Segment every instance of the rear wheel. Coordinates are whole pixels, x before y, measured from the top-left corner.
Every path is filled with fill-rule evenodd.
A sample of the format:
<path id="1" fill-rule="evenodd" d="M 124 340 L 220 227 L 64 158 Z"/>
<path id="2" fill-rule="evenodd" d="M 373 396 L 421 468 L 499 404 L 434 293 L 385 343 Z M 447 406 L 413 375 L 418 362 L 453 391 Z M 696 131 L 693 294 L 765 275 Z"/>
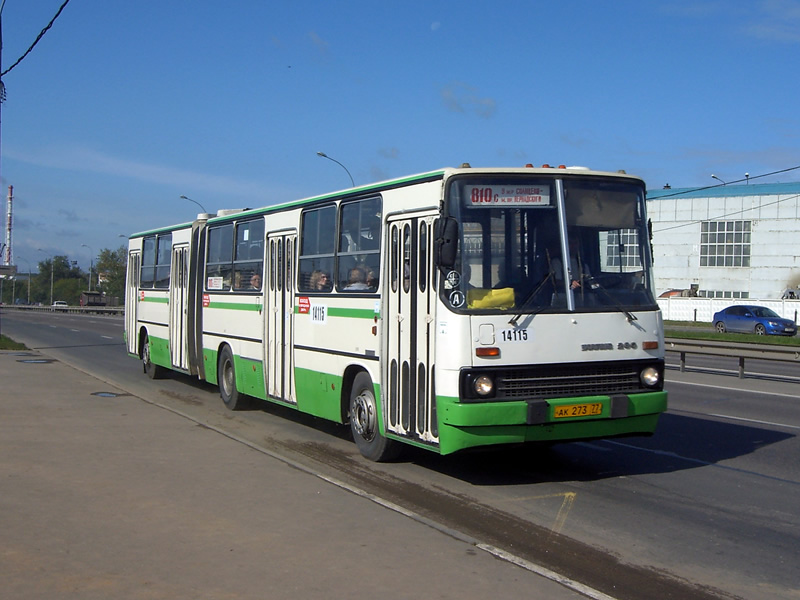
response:
<path id="1" fill-rule="evenodd" d="M 377 406 L 373 385 L 371 379 L 367 373 L 361 372 L 355 378 L 351 389 L 349 406 L 351 431 L 355 442 L 362 455 L 370 460 L 379 462 L 392 460 L 400 454 L 401 446 L 397 442 L 386 438 L 380 434 Z"/>
<path id="2" fill-rule="evenodd" d="M 755 325 L 755 327 L 754 331 L 756 335 L 765 335 L 766 333 L 764 325 L 760 323 L 759 323 Z"/>
<path id="3" fill-rule="evenodd" d="M 715 328 L 716 326 L 716 331 L 720 333 L 725 333 L 726 331 L 726 327 L 724 323 L 720 321 L 716 323 Z"/>
<path id="4" fill-rule="evenodd" d="M 238 392 L 236 385 L 236 377 L 233 356 L 232 352 L 229 346 L 224 346 L 219 356 L 218 369 L 218 384 L 222 400 L 226 407 L 231 410 L 241 410 L 247 405 L 246 397 Z"/>
<path id="5" fill-rule="evenodd" d="M 145 335 L 142 347 L 142 361 L 144 373 L 148 375 L 149 378 L 154 379 L 159 379 L 163 377 L 165 373 L 165 369 L 159 365 L 154 364 L 151 359 L 151 349 L 149 340 L 149 336 Z"/>

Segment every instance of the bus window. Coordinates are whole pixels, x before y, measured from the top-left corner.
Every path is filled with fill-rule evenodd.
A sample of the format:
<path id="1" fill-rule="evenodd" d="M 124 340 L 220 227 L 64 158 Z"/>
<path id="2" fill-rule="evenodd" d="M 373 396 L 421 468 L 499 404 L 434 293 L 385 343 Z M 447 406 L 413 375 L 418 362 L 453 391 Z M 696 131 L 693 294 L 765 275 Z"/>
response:
<path id="1" fill-rule="evenodd" d="M 141 269 L 140 284 L 142 288 L 150 288 L 154 287 L 155 279 L 156 249 L 156 240 L 155 236 L 143 238 L 143 245 L 141 265 Z"/>
<path id="2" fill-rule="evenodd" d="M 419 261 L 418 276 L 419 288 L 421 292 L 425 292 L 427 284 L 427 262 L 428 258 L 427 235 L 427 223 L 421 221 L 419 227 Z"/>
<path id="3" fill-rule="evenodd" d="M 340 291 L 376 291 L 379 283 L 381 214 L 381 198 L 371 198 L 353 202 L 343 203 L 340 208 L 337 281 Z"/>
<path id="4" fill-rule="evenodd" d="M 208 232 L 208 244 L 206 268 L 206 276 L 205 289 L 216 291 L 227 291 L 231 289 L 233 238 L 233 224 L 227 224 L 210 228 Z"/>
<path id="5" fill-rule="evenodd" d="M 260 290 L 263 276 L 263 251 L 264 223 L 263 219 L 248 221 L 236 223 L 236 246 L 234 260 L 234 290 Z"/>
<path id="6" fill-rule="evenodd" d="M 166 235 L 161 235 L 157 237 L 157 247 L 155 271 L 155 280 L 154 287 L 156 288 L 165 289 L 169 288 L 171 263 L 171 234 Z"/>
<path id="7" fill-rule="evenodd" d="M 331 224 L 335 222 L 336 207 L 332 205 L 321 208 L 305 211 L 302 216 L 299 264 L 298 265 L 298 290 L 305 292 L 331 292 L 334 261 L 335 232 Z"/>
<path id="8" fill-rule="evenodd" d="M 143 239 L 143 246 L 140 281 L 143 288 L 165 289 L 169 287 L 171 260 L 171 233 L 166 235 L 150 236 Z"/>

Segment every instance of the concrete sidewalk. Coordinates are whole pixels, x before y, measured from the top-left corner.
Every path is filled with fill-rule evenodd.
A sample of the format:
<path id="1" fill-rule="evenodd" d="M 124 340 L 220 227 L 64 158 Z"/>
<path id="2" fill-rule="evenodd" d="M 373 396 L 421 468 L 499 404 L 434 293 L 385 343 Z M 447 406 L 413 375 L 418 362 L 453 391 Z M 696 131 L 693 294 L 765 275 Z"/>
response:
<path id="1" fill-rule="evenodd" d="M 500 560 L 479 549 L 286 464 L 184 418 L 149 404 L 43 355 L 1 351 L 0 364 L 0 589 L 7 600 L 112 599 L 319 599 L 360 597 L 485 599 L 490 598 L 564 599 L 585 597 L 529 571 Z"/>

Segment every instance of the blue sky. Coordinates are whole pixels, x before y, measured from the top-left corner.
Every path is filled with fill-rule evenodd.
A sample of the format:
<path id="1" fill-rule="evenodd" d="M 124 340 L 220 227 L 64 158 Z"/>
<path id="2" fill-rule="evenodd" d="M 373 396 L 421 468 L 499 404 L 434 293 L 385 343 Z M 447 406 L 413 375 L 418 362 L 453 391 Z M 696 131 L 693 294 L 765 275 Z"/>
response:
<path id="1" fill-rule="evenodd" d="M 349 187 L 349 177 L 339 165 L 315 155 L 320 150 L 347 166 L 357 185 L 468 162 L 475 166 L 520 166 L 526 163 L 581 165 L 604 170 L 624 169 L 645 179 L 651 188 L 713 185 L 712 172 L 728 182 L 800 166 L 800 0 L 668 0 L 599 2 L 592 0 L 478 2 L 419 0 L 390 1 L 124 0 L 71 0 L 51 29 L 23 61 L 2 78 L 8 95 L 0 116 L 2 197 L 14 185 L 14 260 L 22 271 L 53 255 L 67 255 L 88 271 L 90 255 L 126 242 L 119 236 L 192 219 L 199 208 L 179 196 L 186 195 L 209 209 L 263 206 Z M 21 56 L 58 10 L 64 0 L 5 0 L 2 16 L 2 71 Z M 800 181 L 800 169 L 756 182 Z"/>

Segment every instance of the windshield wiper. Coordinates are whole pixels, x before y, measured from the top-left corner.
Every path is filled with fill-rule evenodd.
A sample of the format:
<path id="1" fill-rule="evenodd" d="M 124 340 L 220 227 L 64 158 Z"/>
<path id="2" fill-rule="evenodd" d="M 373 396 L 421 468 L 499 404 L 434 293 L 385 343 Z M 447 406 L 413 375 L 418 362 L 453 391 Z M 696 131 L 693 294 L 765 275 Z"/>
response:
<path id="1" fill-rule="evenodd" d="M 611 302 L 614 308 L 626 315 L 628 321 L 631 322 L 637 320 L 637 317 L 630 312 L 613 296 L 602 286 L 598 280 L 589 276 L 588 281 L 590 289 L 601 291 Z"/>
<path id="2" fill-rule="evenodd" d="M 519 312 L 512 317 L 509 321 L 509 325 L 516 326 L 518 321 L 521 317 L 525 308 L 536 295 L 552 277 L 553 279 L 555 274 L 551 271 L 541 282 L 541 283 L 528 294 L 520 305 Z"/>

